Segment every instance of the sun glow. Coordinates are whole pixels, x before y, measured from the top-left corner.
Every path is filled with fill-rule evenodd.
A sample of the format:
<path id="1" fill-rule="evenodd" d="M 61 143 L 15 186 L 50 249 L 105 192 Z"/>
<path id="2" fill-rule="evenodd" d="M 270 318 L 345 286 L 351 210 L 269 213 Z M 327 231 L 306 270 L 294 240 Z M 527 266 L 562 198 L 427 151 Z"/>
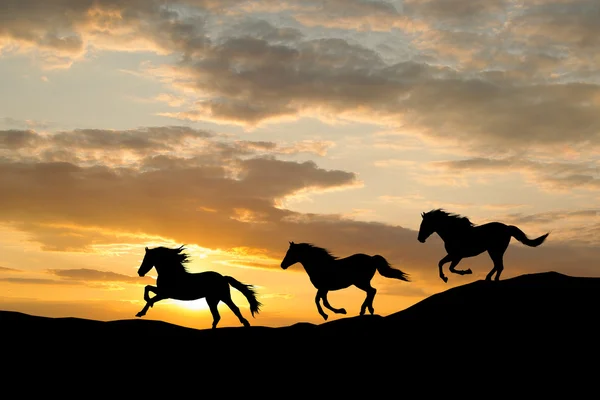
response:
<path id="1" fill-rule="evenodd" d="M 172 304 L 185 309 L 188 310 L 207 310 L 209 309 L 205 299 L 197 299 L 199 300 L 187 301 L 180 301 L 174 300 L 171 302 Z"/>

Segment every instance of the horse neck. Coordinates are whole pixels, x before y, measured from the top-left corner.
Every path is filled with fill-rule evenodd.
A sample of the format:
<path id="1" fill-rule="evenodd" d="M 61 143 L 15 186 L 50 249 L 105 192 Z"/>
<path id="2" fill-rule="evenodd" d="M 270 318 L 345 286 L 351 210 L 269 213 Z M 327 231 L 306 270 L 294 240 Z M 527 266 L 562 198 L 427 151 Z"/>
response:
<path id="1" fill-rule="evenodd" d="M 320 258 L 313 255 L 305 255 L 298 261 L 304 268 L 308 275 L 313 275 L 318 274 L 323 271 L 321 267 L 330 262 L 331 260 L 324 258 L 318 259 Z"/>
<path id="2" fill-rule="evenodd" d="M 165 277 L 169 277 L 185 275 L 186 271 L 178 266 L 174 265 L 162 264 L 158 265 L 155 265 L 156 270 L 158 275 Z"/>
<path id="3" fill-rule="evenodd" d="M 444 242 L 451 241 L 461 235 L 465 232 L 467 228 L 459 226 L 457 223 L 451 222 L 447 222 L 443 223 L 440 223 L 435 232 L 437 233 Z"/>

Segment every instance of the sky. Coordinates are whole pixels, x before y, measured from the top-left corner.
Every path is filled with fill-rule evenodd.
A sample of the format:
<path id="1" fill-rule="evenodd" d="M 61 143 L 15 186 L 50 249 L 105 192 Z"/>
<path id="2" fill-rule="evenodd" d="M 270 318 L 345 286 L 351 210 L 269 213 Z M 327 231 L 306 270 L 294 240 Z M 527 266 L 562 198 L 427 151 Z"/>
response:
<path id="1" fill-rule="evenodd" d="M 461 261 L 459 268 L 472 268 L 473 275 L 448 274 L 448 284 L 438 277 L 437 262 L 447 253 L 436 234 L 423 245 L 416 240 L 422 213 L 438 207 L 469 217 L 476 224 L 498 221 L 519 226 L 530 238 L 552 232 L 542 247 L 528 248 L 513 240 L 506 254 L 503 279 L 527 273 L 555 271 L 574 276 L 598 276 L 600 175 L 600 4 L 595 0 L 332 0 L 328 1 L 236 0 L 3 0 L 0 28 L 0 309 L 36 315 L 104 320 L 131 319 L 143 306 L 143 286 L 155 283 L 155 269 L 142 279 L 136 275 L 146 247 L 187 245 L 191 272 L 216 271 L 255 286 L 264 309 L 252 319 L 244 296 L 232 288 L 233 299 L 253 325 L 283 327 L 299 322 L 322 323 L 314 302 L 316 291 L 299 263 L 284 271 L 279 267 L 291 241 L 314 243 L 341 258 L 355 253 L 380 254 L 411 277 L 410 283 L 374 276 L 376 314 L 396 313 L 435 293 L 485 277 L 493 266 L 487 254 Z M 209 328 L 212 318 L 204 300 L 185 302 L 164 299 L 143 317 L 201 329 Z M 328 294 L 330 303 L 357 316 L 365 294 L 353 287 Z M 238 319 L 221 303 L 221 326 L 240 326 Z M 330 320 L 344 317 L 330 312 Z"/>

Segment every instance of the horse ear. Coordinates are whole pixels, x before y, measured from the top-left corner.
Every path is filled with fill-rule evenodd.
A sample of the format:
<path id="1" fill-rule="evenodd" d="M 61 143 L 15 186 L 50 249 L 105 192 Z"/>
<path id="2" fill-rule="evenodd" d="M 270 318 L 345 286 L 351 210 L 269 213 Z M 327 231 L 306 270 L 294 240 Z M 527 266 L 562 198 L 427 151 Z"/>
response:
<path id="1" fill-rule="evenodd" d="M 421 213 L 422 218 L 424 218 L 424 212 Z"/>
<path id="2" fill-rule="evenodd" d="M 294 242 L 292 241 L 289 242 L 290 245 L 294 245 Z"/>
<path id="3" fill-rule="evenodd" d="M 145 247 L 145 251 L 147 252 L 148 251 L 148 247 Z"/>

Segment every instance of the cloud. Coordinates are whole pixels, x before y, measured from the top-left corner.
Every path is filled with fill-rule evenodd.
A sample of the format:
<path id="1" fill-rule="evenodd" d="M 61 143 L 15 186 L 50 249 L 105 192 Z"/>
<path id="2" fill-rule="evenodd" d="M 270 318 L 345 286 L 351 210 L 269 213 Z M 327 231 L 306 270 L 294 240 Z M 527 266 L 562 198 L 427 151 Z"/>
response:
<path id="1" fill-rule="evenodd" d="M 62 279 L 82 282 L 110 282 L 133 283 L 139 283 L 150 282 L 146 277 L 142 278 L 129 276 L 109 271 L 100 271 L 92 269 L 81 268 L 79 269 L 49 269 L 48 272 Z"/>
<path id="2" fill-rule="evenodd" d="M 480 2 L 468 0 L 408 0 L 403 2 L 403 11 L 414 17 L 419 17 L 435 21 L 453 22 L 464 26 L 466 21 L 469 20 L 477 22 L 484 18 L 491 20 L 499 13 L 504 12 L 511 2 L 508 0 L 491 0 L 484 2 Z"/>
<path id="3" fill-rule="evenodd" d="M 203 15 L 180 14 L 180 10 L 171 9 L 169 4 L 153 0 L 62 0 L 42 3 L 32 0 L 6 0 L 10 3 L 5 5 L 10 12 L 3 13 L 0 17 L 0 47 L 4 41 L 4 46 L 17 45 L 22 49 L 35 48 L 40 50 L 48 68 L 69 68 L 74 61 L 82 59 L 90 49 L 133 51 L 152 51 L 167 53 L 180 50 L 188 54 L 202 50 L 208 40 L 203 33 Z M 195 10 L 203 11 L 201 7 Z"/>
<path id="4" fill-rule="evenodd" d="M 585 220 L 589 220 L 591 218 L 600 217 L 600 209 L 594 210 L 561 211 L 550 211 L 541 213 L 529 214 L 524 214 L 520 213 L 514 214 L 509 214 L 506 216 L 510 222 L 519 224 L 526 223 L 541 223 L 543 224 L 553 222 L 560 219 L 571 218 L 577 218 Z"/>
<path id="5" fill-rule="evenodd" d="M 4 267 L 0 266 L 0 273 L 3 272 L 20 272 L 20 270 L 11 268 Z"/>
<path id="6" fill-rule="evenodd" d="M 20 284 L 26 284 L 47 285 L 67 285 L 76 284 L 78 283 L 58 280 L 46 279 L 30 278 L 8 277 L 6 278 L 0 278 L 0 281 L 5 282 Z"/>
<path id="7" fill-rule="evenodd" d="M 567 145 L 577 145 L 598 148 L 600 89 L 594 74 L 598 60 L 591 56 L 598 45 L 597 25 L 593 20 L 598 5 L 590 0 L 567 2 L 555 0 L 529 2 L 522 5 L 503 0 L 476 2 L 465 0 L 406 1 L 402 4 L 380 1 L 287 2 L 193 1 L 174 2 L 109 0 L 64 0 L 48 3 L 12 0 L 0 23 L 0 38 L 51 51 L 58 64 L 61 58 L 83 57 L 86 52 L 105 50 L 130 51 L 143 50 L 176 56 L 171 64 L 155 66 L 146 63 L 138 73 L 153 74 L 164 83 L 170 105 L 161 115 L 186 120 L 239 124 L 247 127 L 310 116 L 328 120 L 346 119 L 376 123 L 390 129 L 403 129 L 442 143 L 454 143 L 466 151 L 508 153 Z M 378 43 L 368 40 L 353 40 L 351 34 L 337 31 L 402 29 L 402 55 L 389 62 Z M 178 92 L 186 90 L 186 103 L 178 103 Z"/>
<path id="8" fill-rule="evenodd" d="M 544 190 L 562 192 L 577 189 L 583 189 L 595 191 L 600 188 L 600 176 L 598 172 L 598 166 L 596 162 L 549 162 L 535 161 L 518 157 L 498 158 L 494 159 L 481 157 L 459 160 L 434 162 L 429 164 L 432 168 L 447 171 L 453 176 L 457 174 L 505 174 L 510 171 L 522 173 L 528 181 L 537 185 Z"/>
<path id="9" fill-rule="evenodd" d="M 210 244 L 219 248 L 219 240 L 229 237 L 239 246 L 239 237 L 251 236 L 257 222 L 262 222 L 267 230 L 291 212 L 276 208 L 278 201 L 299 192 L 323 191 L 356 186 L 359 182 L 353 173 L 319 168 L 313 161 L 297 162 L 280 160 L 266 153 L 273 148 L 276 154 L 281 147 L 266 143 L 228 143 L 194 131 L 166 128 L 162 130 L 157 128 L 128 131 L 76 131 L 45 135 L 43 144 L 36 148 L 29 142 L 18 142 L 28 150 L 21 153 L 8 151 L 0 165 L 0 189 L 8 195 L 1 197 L 3 219 L 20 228 L 34 233 L 34 239 L 42 242 L 47 250 L 85 249 L 93 240 L 97 243 L 109 243 L 121 235 L 132 235 L 139 231 L 162 236 L 182 232 L 186 242 L 194 242 L 200 225 L 206 227 L 216 241 Z M 54 153 L 69 142 L 69 154 Z M 184 139 L 191 138 L 200 140 L 191 147 Z M 56 158 L 47 162 L 48 154 Z M 131 153 L 131 149 L 145 151 Z M 40 154 L 38 159 L 30 154 Z"/>
<path id="10" fill-rule="evenodd" d="M 419 25 L 418 21 L 401 12 L 392 2 L 375 0 L 334 0 L 326 2 L 308 1 L 302 9 L 292 11 L 295 19 L 307 27 L 321 26 L 331 28 L 365 31 L 378 31 L 383 32 L 395 29 L 409 31 L 423 29 L 423 25 Z"/>
<path id="11" fill-rule="evenodd" d="M 5 150 L 15 150 L 24 148 L 33 147 L 37 146 L 41 140 L 40 136 L 33 131 L 13 130 L 7 130 L 3 131 L 0 131 L 0 149 Z"/>

